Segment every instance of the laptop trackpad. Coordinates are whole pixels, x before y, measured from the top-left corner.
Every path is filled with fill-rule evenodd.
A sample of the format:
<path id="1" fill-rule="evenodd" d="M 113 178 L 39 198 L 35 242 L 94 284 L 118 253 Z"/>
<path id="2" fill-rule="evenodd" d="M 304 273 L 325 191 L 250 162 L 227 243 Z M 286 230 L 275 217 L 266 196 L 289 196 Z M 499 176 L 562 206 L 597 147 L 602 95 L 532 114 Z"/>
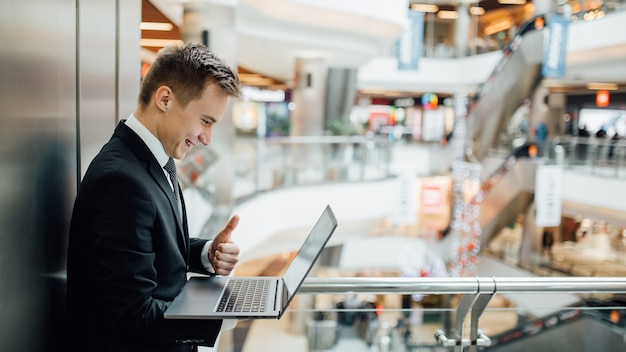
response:
<path id="1" fill-rule="evenodd" d="M 194 279 L 188 281 L 183 290 L 173 301 L 180 301 L 175 305 L 171 305 L 164 315 L 165 319 L 173 317 L 185 319 L 205 319 L 208 317 L 215 318 L 212 314 L 220 298 L 221 292 L 228 281 L 230 277 L 214 276 L 209 277 L 194 277 Z"/>

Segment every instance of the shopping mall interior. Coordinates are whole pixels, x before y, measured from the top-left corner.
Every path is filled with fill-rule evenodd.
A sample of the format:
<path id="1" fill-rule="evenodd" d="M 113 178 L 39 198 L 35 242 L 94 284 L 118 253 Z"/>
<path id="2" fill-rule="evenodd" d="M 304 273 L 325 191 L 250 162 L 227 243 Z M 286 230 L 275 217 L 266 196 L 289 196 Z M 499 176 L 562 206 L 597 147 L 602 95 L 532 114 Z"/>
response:
<path id="1" fill-rule="evenodd" d="M 185 199 L 190 237 L 213 238 L 232 214 L 241 216 L 234 238 L 242 250 L 234 276 L 279 276 L 285 272 L 321 211 L 330 204 L 339 224 L 281 319 L 241 319 L 233 329 L 222 331 L 215 347 L 199 347 L 200 351 L 233 352 L 293 351 L 408 352 L 435 351 L 626 351 L 626 265 L 626 108 L 626 2 L 622 0 L 341 0 L 120 0 L 111 2 L 91 0 L 0 0 L 3 50 L 1 54 L 0 167 L 4 181 L 0 188 L 0 349 L 4 351 L 63 351 L 67 334 L 64 328 L 65 268 L 70 216 L 78 185 L 89 164 L 119 122 L 134 110 L 141 80 L 163 46 L 193 42 L 204 43 L 238 71 L 244 97 L 231 100 L 210 146 L 194 149 L 176 164 Z"/>

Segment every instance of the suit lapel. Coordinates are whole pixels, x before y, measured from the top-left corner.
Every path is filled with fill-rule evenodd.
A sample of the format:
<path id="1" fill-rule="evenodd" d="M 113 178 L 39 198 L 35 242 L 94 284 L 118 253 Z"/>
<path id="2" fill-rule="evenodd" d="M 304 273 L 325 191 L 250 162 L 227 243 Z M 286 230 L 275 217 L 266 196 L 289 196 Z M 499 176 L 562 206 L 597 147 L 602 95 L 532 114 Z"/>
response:
<path id="1" fill-rule="evenodd" d="M 186 217 L 177 211 L 178 206 L 172 189 L 165 175 L 164 171 L 157 161 L 153 154 L 137 134 L 136 134 L 121 121 L 117 126 L 115 132 L 120 138 L 126 142 L 135 153 L 139 159 L 143 162 L 152 178 L 169 200 L 171 210 L 177 221 L 177 232 L 179 240 L 179 246 L 182 253 L 186 258 L 189 250 L 188 247 L 189 242 L 188 231 L 186 224 Z M 181 191 L 181 202 L 183 202 L 183 213 L 185 213 L 185 208 L 182 196 L 182 189 Z"/>

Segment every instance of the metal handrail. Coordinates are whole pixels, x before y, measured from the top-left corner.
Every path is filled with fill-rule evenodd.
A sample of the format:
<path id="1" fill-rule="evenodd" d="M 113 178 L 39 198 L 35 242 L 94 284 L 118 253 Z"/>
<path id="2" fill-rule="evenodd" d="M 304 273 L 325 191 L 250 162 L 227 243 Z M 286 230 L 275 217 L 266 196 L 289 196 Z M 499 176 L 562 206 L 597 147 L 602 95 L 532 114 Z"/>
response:
<path id="1" fill-rule="evenodd" d="M 626 293 L 626 278 L 611 277 L 494 277 L 415 278 L 399 277 L 389 278 L 365 277 L 357 278 L 306 278 L 298 293 L 307 294 L 353 293 L 377 293 L 382 294 L 386 293 L 409 294 L 475 294 L 481 292 L 481 287 L 488 285 L 495 285 L 495 293 L 541 293 L 558 292 L 581 293 Z"/>
<path id="2" fill-rule="evenodd" d="M 470 352 L 478 352 L 480 347 L 485 347 L 491 345 L 491 339 L 478 328 L 479 319 L 493 296 L 497 293 L 560 293 L 564 292 L 573 293 L 626 293 L 626 278 L 610 277 L 531 277 L 466 277 L 444 278 L 408 278 L 404 277 L 390 278 L 309 278 L 304 281 L 299 292 L 307 294 L 351 293 L 406 294 L 464 294 L 457 309 L 456 320 L 454 331 L 437 330 L 434 337 L 438 344 L 445 347 L 454 347 L 455 352 L 462 352 L 468 346 Z M 468 315 L 470 317 L 469 338 L 464 337 L 464 321 Z"/>
<path id="3" fill-rule="evenodd" d="M 340 293 L 375 293 L 380 294 L 387 293 L 410 294 L 414 293 L 451 294 L 474 294 L 478 292 L 477 282 L 476 278 L 420 278 L 395 277 L 391 278 L 368 277 L 360 277 L 356 278 L 307 278 L 299 289 L 299 293 L 317 294 Z"/>

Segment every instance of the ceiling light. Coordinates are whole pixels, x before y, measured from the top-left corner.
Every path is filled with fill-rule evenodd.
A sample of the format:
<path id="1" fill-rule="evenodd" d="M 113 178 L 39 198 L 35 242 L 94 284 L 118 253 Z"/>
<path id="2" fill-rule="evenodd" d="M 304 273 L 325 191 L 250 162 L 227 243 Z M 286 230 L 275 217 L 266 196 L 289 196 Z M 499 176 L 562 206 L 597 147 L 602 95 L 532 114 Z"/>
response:
<path id="1" fill-rule="evenodd" d="M 570 91 L 571 89 L 567 87 L 557 86 L 550 88 L 550 92 L 553 93 L 566 93 Z"/>
<path id="2" fill-rule="evenodd" d="M 174 26 L 173 25 L 172 23 L 151 22 L 141 22 L 140 25 L 140 29 L 143 30 L 164 31 L 168 31 L 172 30 Z"/>
<path id="3" fill-rule="evenodd" d="M 616 90 L 618 89 L 618 85 L 614 83 L 599 83 L 589 82 L 591 83 L 587 83 L 587 89 L 592 90 Z"/>
<path id="4" fill-rule="evenodd" d="M 246 84 L 253 85 L 270 85 L 274 83 L 273 79 L 269 78 L 261 77 L 257 77 L 253 78 L 241 79 L 242 82 Z"/>
<path id="5" fill-rule="evenodd" d="M 438 11 L 439 9 L 437 5 L 431 4 L 412 4 L 411 6 L 411 10 L 423 12 L 428 13 L 433 13 Z"/>
<path id="6" fill-rule="evenodd" d="M 387 90 L 379 89 L 363 89 L 365 90 L 361 90 L 361 93 L 365 95 L 385 95 L 387 92 Z"/>
<path id="7" fill-rule="evenodd" d="M 474 6 L 469 8 L 469 13 L 473 15 L 480 16 L 484 14 L 485 13 L 485 9 L 481 7 L 477 6 Z"/>
<path id="8" fill-rule="evenodd" d="M 259 74 L 255 73 L 239 73 L 238 76 L 241 79 L 254 79 L 263 77 Z"/>
<path id="9" fill-rule="evenodd" d="M 511 19 L 506 18 L 505 19 L 501 19 L 500 21 L 493 23 L 485 27 L 484 31 L 483 31 L 485 35 L 491 35 L 496 33 L 507 29 L 511 27 L 512 23 Z"/>
<path id="10" fill-rule="evenodd" d="M 526 0 L 498 0 L 498 3 L 508 5 L 522 5 L 526 3 Z"/>
<path id="11" fill-rule="evenodd" d="M 456 11 L 450 11 L 442 10 L 437 13 L 437 16 L 441 19 L 457 19 L 458 17 L 458 12 Z"/>
<path id="12" fill-rule="evenodd" d="M 140 45 L 144 47 L 164 47 L 173 44 L 178 45 L 182 45 L 184 44 L 182 40 L 164 39 L 152 39 L 142 38 L 140 41 Z"/>

